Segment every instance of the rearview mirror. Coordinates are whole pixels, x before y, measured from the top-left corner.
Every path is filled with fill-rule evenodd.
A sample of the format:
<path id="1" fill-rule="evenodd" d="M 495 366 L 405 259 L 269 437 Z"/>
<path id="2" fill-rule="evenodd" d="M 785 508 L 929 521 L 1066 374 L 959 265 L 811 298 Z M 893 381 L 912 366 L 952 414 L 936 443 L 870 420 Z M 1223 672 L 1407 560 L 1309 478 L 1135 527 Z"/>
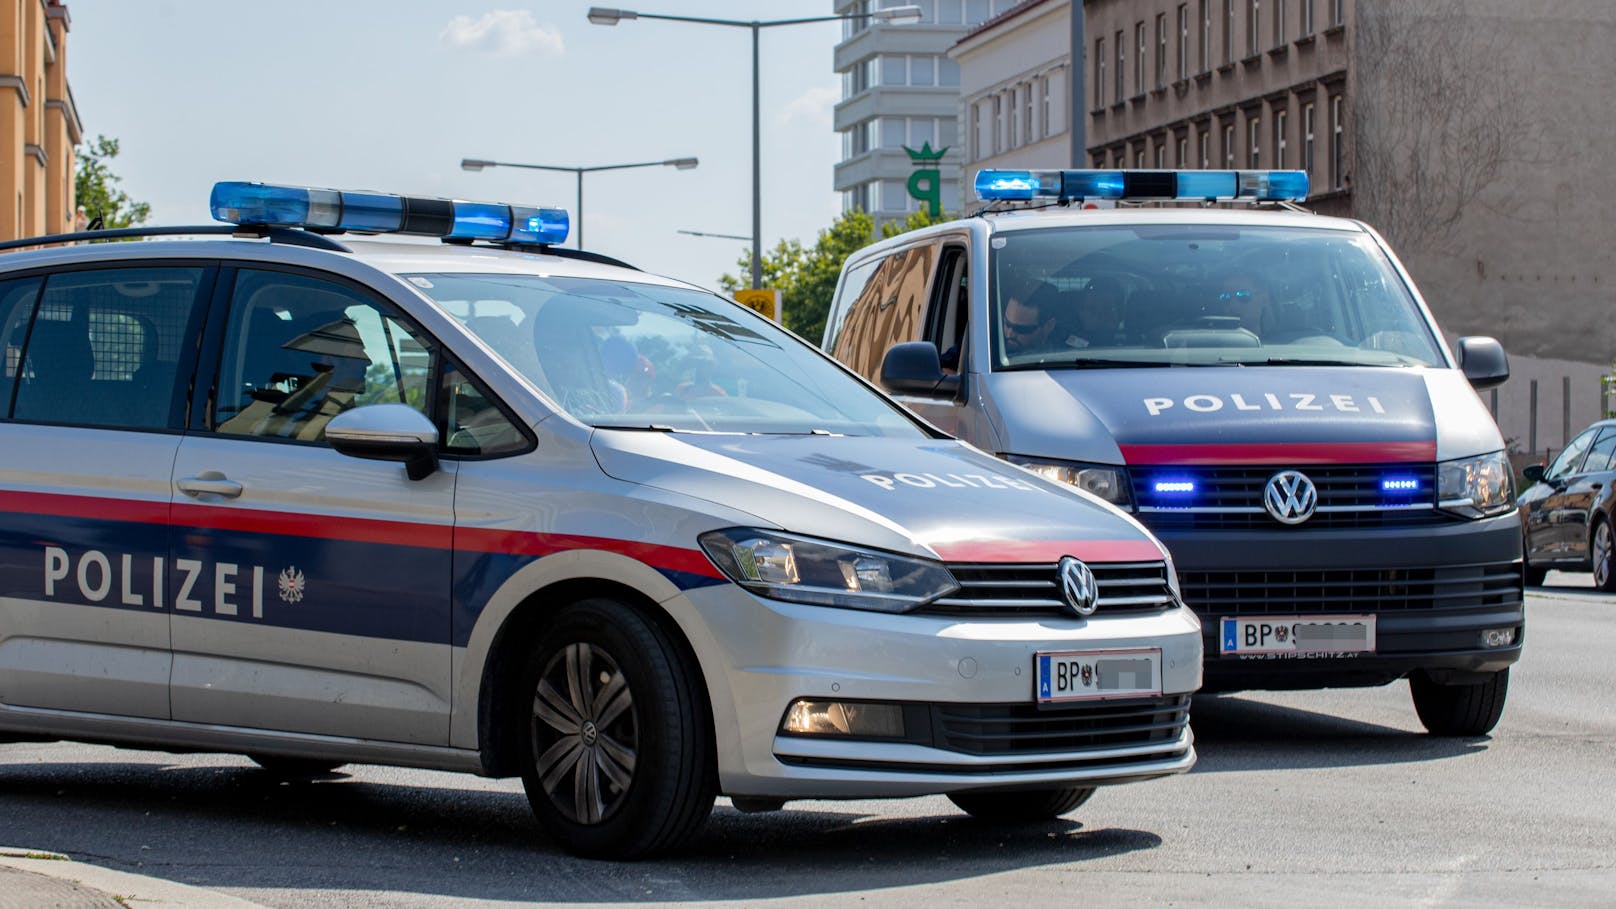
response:
<path id="1" fill-rule="evenodd" d="M 941 396 L 954 396 L 959 390 L 960 376 L 943 373 L 937 347 L 926 341 L 911 341 L 893 345 L 886 353 L 881 366 L 880 379 L 882 386 L 891 392 Z"/>
<path id="2" fill-rule="evenodd" d="M 1509 368 L 1506 354 L 1500 343 L 1492 337 L 1463 337 L 1458 339 L 1458 354 L 1461 370 L 1472 386 L 1478 390 L 1498 385 L 1509 378 Z"/>
<path id="3" fill-rule="evenodd" d="M 1541 464 L 1530 464 L 1523 468 L 1522 473 L 1523 477 L 1528 481 L 1534 483 L 1542 481 L 1546 470 L 1545 466 Z"/>
<path id="4" fill-rule="evenodd" d="M 410 480 L 421 480 L 435 471 L 438 465 L 437 451 L 439 435 L 435 426 L 420 412 L 406 405 L 394 403 L 362 406 L 342 413 L 331 420 L 325 431 L 326 438 L 339 453 L 357 458 L 403 462 Z"/>

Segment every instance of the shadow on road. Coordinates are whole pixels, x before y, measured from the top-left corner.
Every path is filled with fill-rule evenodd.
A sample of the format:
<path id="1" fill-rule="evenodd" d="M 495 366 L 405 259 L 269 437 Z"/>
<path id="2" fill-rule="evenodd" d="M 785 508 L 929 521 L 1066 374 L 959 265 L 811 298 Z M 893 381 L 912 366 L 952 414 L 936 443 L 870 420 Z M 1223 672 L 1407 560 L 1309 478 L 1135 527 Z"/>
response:
<path id="1" fill-rule="evenodd" d="M 685 852 L 657 861 L 629 864 L 584 861 L 562 853 L 544 838 L 520 793 L 376 783 L 337 773 L 316 781 L 288 783 L 255 768 L 75 762 L 0 765 L 0 842 L 65 852 L 81 861 L 216 889 L 259 888 L 407 892 L 466 899 L 586 902 L 754 901 L 949 881 L 1046 865 L 1079 863 L 1161 846 L 1161 837 L 1141 829 L 1088 829 L 1076 818 L 1016 828 L 989 827 L 960 814 L 917 816 L 870 815 L 824 802 L 802 802 L 803 810 L 744 815 L 721 801 L 702 836 Z"/>
<path id="2" fill-rule="evenodd" d="M 1208 773 L 1262 769 L 1304 769 L 1403 763 L 1455 758 L 1485 752 L 1491 737 L 1447 738 L 1229 695 L 1197 695 L 1192 704 L 1191 717 L 1199 759 L 1194 773 Z"/>

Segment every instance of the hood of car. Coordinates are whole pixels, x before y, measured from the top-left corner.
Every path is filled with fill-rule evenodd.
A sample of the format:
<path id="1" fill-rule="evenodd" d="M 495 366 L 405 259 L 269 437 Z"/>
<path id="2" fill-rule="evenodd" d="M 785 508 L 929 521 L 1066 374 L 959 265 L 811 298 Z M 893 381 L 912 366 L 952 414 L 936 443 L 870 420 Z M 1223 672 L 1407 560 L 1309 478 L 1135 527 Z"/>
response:
<path id="1" fill-rule="evenodd" d="M 999 373 L 989 377 L 988 401 L 1001 431 L 1000 449 L 1008 453 L 1073 460 L 1135 464 L 1213 464 L 1402 463 L 1431 462 L 1497 450 L 1502 444 L 1495 425 L 1470 386 L 1456 370 L 1317 367 L 1212 367 L 1062 370 Z"/>
<path id="2" fill-rule="evenodd" d="M 1165 559 L 1164 550 L 1147 531 L 1124 513 L 1091 496 L 1036 477 L 959 441 L 804 435 L 747 435 L 601 430 L 593 434 L 592 447 L 603 470 L 613 478 L 656 487 L 755 515 L 759 525 L 849 543 L 956 562 L 1052 563 L 1067 554 L 1091 562 Z"/>

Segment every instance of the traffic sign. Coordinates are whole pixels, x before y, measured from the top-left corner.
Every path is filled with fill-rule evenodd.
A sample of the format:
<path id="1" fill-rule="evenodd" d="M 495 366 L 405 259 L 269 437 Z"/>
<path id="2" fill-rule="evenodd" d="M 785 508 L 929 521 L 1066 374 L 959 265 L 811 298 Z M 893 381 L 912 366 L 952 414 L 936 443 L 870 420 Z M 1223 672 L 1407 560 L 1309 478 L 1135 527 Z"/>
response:
<path id="1" fill-rule="evenodd" d="M 777 289 L 743 289 L 734 291 L 734 298 L 737 302 L 754 310 L 777 323 L 781 323 L 781 292 Z"/>

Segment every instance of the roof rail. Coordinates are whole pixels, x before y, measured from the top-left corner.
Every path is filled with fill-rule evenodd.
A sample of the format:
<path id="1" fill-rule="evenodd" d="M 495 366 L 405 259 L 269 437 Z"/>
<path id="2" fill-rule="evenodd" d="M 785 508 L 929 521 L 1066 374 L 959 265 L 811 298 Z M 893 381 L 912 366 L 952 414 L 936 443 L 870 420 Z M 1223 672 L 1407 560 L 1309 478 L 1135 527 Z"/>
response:
<path id="1" fill-rule="evenodd" d="M 0 243 L 0 252 L 11 250 L 80 242 L 166 236 L 201 235 L 229 235 L 247 238 L 266 238 L 273 242 L 341 252 L 351 252 L 349 248 L 327 237 L 310 231 L 285 227 L 213 225 L 132 227 L 84 231 L 18 239 Z"/>

